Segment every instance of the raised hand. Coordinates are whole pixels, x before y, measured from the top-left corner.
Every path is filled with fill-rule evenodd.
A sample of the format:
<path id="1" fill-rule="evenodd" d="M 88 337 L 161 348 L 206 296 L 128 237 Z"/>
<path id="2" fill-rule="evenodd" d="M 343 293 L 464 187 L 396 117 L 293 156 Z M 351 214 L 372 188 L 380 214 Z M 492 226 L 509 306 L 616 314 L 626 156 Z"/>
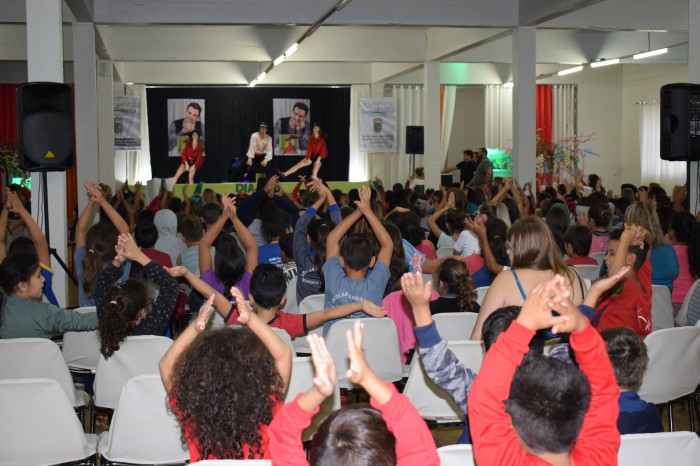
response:
<path id="1" fill-rule="evenodd" d="M 387 316 L 386 310 L 382 307 L 378 306 L 372 302 L 365 299 L 362 303 L 362 311 L 374 318 L 382 318 Z"/>
<path id="2" fill-rule="evenodd" d="M 371 189 L 367 186 L 362 186 L 358 193 L 360 198 L 359 201 L 354 201 L 360 211 L 364 214 L 371 212 L 370 200 L 371 196 Z"/>
<path id="3" fill-rule="evenodd" d="M 368 374 L 372 371 L 367 362 L 362 349 L 364 326 L 361 321 L 356 321 L 354 327 L 354 333 L 349 330 L 346 333 L 347 344 L 350 362 L 350 366 L 346 373 L 346 377 L 354 384 L 362 384 L 365 380 Z"/>
<path id="4" fill-rule="evenodd" d="M 564 278 L 557 274 L 551 279 L 545 282 L 539 283 L 528 295 L 516 320 L 522 325 L 533 331 L 550 328 L 556 326 L 562 326 L 571 319 L 569 316 L 554 316 L 551 310 L 550 299 L 560 303 L 564 299 L 568 299 L 570 293 L 568 289 L 561 291 L 557 285 L 558 282 L 563 282 Z"/>
<path id="5" fill-rule="evenodd" d="M 129 234 L 124 233 L 124 234 L 119 235 L 118 243 L 117 247 L 119 252 L 121 249 L 121 255 L 130 260 L 134 260 L 143 253 L 140 250 L 133 237 Z"/>
<path id="6" fill-rule="evenodd" d="M 581 212 L 577 214 L 577 221 L 578 225 L 587 226 L 588 226 L 589 222 L 588 212 Z"/>
<path id="7" fill-rule="evenodd" d="M 604 293 L 610 289 L 625 276 L 630 269 L 630 266 L 625 266 L 618 271 L 615 275 L 602 278 L 593 283 L 583 303 L 595 309 L 598 300 Z"/>
<path id="8" fill-rule="evenodd" d="M 184 266 L 180 265 L 178 266 L 174 266 L 170 268 L 166 267 L 164 267 L 164 269 L 167 273 L 173 277 L 181 277 L 185 275 L 188 271 L 188 269 Z"/>
<path id="9" fill-rule="evenodd" d="M 312 333 L 307 336 L 307 340 L 311 351 L 312 360 L 315 371 L 315 376 L 313 380 L 314 387 L 323 395 L 327 397 L 332 395 L 336 381 L 336 371 L 333 359 L 326 346 L 324 339 L 318 335 Z"/>
<path id="10" fill-rule="evenodd" d="M 234 286 L 230 290 L 231 296 L 235 298 L 236 302 L 237 309 L 239 313 L 238 320 L 240 324 L 244 325 L 248 324 L 252 316 L 252 312 L 246 303 L 245 299 L 242 293 L 238 288 Z"/>
<path id="11" fill-rule="evenodd" d="M 644 227 L 637 225 L 625 225 L 625 231 L 623 232 L 623 236 L 630 241 L 630 246 L 640 246 L 643 250 L 644 246 L 644 239 L 651 235 Z"/>
<path id="12" fill-rule="evenodd" d="M 410 272 L 404 274 L 401 278 L 401 284 L 404 295 L 411 304 L 412 306 L 429 305 L 432 295 L 432 282 L 423 283 L 423 278 L 421 272 L 411 273 Z"/>
<path id="13" fill-rule="evenodd" d="M 450 209 L 454 209 L 455 207 L 455 203 L 454 192 L 451 192 L 448 197 L 447 200 L 447 208 Z"/>
<path id="14" fill-rule="evenodd" d="M 195 320 L 194 327 L 198 334 L 204 331 L 207 325 L 210 316 L 212 311 L 212 305 L 216 294 L 212 294 L 202 306 L 200 309 L 199 313 Z"/>
<path id="15" fill-rule="evenodd" d="M 487 232 L 483 222 L 485 217 L 479 216 L 473 220 L 467 217 L 464 222 L 466 227 L 474 232 L 483 241 L 487 240 Z"/>
<path id="16" fill-rule="evenodd" d="M 228 192 L 223 196 L 222 196 L 221 200 L 223 207 L 224 212 L 229 218 L 233 219 L 237 215 L 237 211 L 234 198 L 230 197 L 232 193 Z"/>

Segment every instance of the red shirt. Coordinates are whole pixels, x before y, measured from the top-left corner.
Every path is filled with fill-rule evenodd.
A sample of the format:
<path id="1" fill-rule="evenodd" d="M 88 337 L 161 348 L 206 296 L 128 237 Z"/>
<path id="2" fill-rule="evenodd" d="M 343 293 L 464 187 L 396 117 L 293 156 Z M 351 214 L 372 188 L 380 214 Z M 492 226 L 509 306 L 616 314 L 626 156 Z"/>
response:
<path id="1" fill-rule="evenodd" d="M 508 399 L 514 373 L 529 349 L 529 343 L 535 333 L 517 322 L 513 322 L 486 354 L 480 370 L 469 392 L 468 401 L 469 420 L 476 465 L 542 465 L 549 464 L 521 448 L 510 417 L 505 410 L 504 400 Z M 582 428 L 570 453 L 572 464 L 577 466 L 590 465 L 617 465 L 617 453 L 620 443 L 620 437 L 617 427 L 619 391 L 611 364 L 607 355 L 605 344 L 595 329 L 588 325 L 583 331 L 571 333 L 570 344 L 575 353 L 579 366 L 588 379 L 591 387 L 591 404 L 584 418 Z"/>
<path id="2" fill-rule="evenodd" d="M 652 287 L 651 276 L 652 268 L 650 263 L 647 259 L 637 272 L 637 279 L 639 283 L 632 279 L 626 279 L 623 286 L 622 292 L 618 295 L 608 297 L 597 306 L 592 322 L 598 331 L 615 327 L 627 327 L 633 329 L 642 339 L 652 331 L 652 317 L 651 313 L 652 301 Z"/>
<path id="3" fill-rule="evenodd" d="M 201 144 L 197 144 L 197 147 L 193 149 L 191 143 L 187 143 L 183 148 L 181 154 L 181 159 L 182 163 L 188 162 L 188 164 L 193 165 L 197 168 L 201 167 L 204 161 L 203 148 Z"/>
<path id="4" fill-rule="evenodd" d="M 308 140 L 307 147 L 307 152 L 306 159 L 314 159 L 320 156 L 320 159 L 324 159 L 328 156 L 325 140 L 322 138 L 317 138 L 312 135 Z"/>
<path id="5" fill-rule="evenodd" d="M 158 264 L 162 267 L 166 267 L 171 268 L 173 267 L 172 261 L 169 255 L 165 253 L 152 248 L 143 248 L 142 251 L 147 257 Z"/>
<path id="6" fill-rule="evenodd" d="M 283 329 L 290 335 L 291 338 L 307 334 L 306 321 L 306 314 L 289 314 L 282 311 L 278 310 L 275 317 L 267 323 L 268 326 Z M 235 325 L 239 324 L 238 320 L 239 314 L 237 307 L 232 305 L 231 310 L 226 318 L 224 319 L 227 324 L 231 325 Z"/>
<path id="7" fill-rule="evenodd" d="M 598 265 L 598 262 L 593 258 L 586 256 L 581 256 L 579 257 L 572 257 L 566 260 L 565 262 L 569 265 Z"/>

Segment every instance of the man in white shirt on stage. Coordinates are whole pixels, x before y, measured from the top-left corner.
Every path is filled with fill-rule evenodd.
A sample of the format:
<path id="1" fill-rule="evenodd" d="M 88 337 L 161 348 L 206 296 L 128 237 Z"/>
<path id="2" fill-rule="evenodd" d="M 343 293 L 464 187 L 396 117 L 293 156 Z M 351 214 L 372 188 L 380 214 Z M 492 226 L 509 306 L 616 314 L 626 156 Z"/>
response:
<path id="1" fill-rule="evenodd" d="M 266 174 L 272 168 L 267 166 L 271 160 L 273 155 L 272 150 L 272 139 L 267 133 L 268 127 L 265 122 L 261 122 L 259 126 L 259 130 L 251 135 L 249 148 L 247 154 L 247 164 L 249 168 L 247 176 L 255 173 L 262 172 Z"/>

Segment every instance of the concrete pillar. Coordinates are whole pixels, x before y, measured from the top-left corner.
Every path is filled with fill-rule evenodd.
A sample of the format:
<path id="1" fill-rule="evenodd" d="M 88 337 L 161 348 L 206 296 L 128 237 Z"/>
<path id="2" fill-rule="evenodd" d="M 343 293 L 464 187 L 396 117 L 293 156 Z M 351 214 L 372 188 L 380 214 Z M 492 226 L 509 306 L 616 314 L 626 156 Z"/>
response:
<path id="1" fill-rule="evenodd" d="M 513 89 L 513 175 L 523 184 L 529 181 L 535 182 L 536 149 L 536 27 L 515 27 L 513 31 Z"/>
<path id="2" fill-rule="evenodd" d="M 379 176 L 383 181 L 387 181 L 385 174 L 390 172 L 385 171 L 385 161 L 389 159 L 386 155 L 386 153 L 373 152 L 373 153 L 368 154 L 369 158 L 370 180 L 377 176 Z M 384 97 L 384 82 L 372 82 L 370 85 L 370 97 Z"/>
<path id="3" fill-rule="evenodd" d="M 689 10 L 689 24 L 688 31 L 689 35 L 688 52 L 688 83 L 700 83 L 700 0 L 688 0 Z M 689 162 L 688 167 L 689 171 L 688 175 L 689 205 L 689 210 L 694 216 L 700 209 L 700 204 L 698 188 L 698 171 L 700 167 L 698 162 Z"/>
<path id="4" fill-rule="evenodd" d="M 38 81 L 63 82 L 62 4 L 62 0 L 26 0 L 28 81 L 33 82 Z M 49 247 L 54 248 L 63 260 L 67 262 L 67 226 L 66 177 L 65 172 L 50 172 L 47 178 L 47 186 L 42 186 L 42 173 L 32 173 L 32 214 L 35 219 L 41 220 L 40 227 L 47 232 L 44 220 L 49 215 L 48 233 L 50 242 Z M 53 259 L 50 265 L 54 272 L 53 289 L 59 304 L 67 306 L 67 276 L 58 263 Z M 42 196 L 38 195 L 46 191 L 48 195 L 49 212 L 45 212 Z"/>
<path id="5" fill-rule="evenodd" d="M 440 171 L 443 167 L 441 162 L 440 149 L 440 139 L 441 133 L 440 120 L 441 116 L 440 111 L 440 63 L 436 61 L 433 61 L 424 63 L 424 113 L 423 117 L 424 131 L 424 150 L 423 165 L 425 168 L 425 185 L 431 187 L 437 187 L 440 183 Z"/>
<path id="6" fill-rule="evenodd" d="M 99 181 L 112 186 L 113 192 L 115 188 L 115 171 L 114 160 L 115 156 L 114 143 L 113 80 L 113 63 L 109 60 L 99 60 L 97 63 L 97 97 L 99 156 Z"/>
<path id="7" fill-rule="evenodd" d="M 98 114 L 96 76 L 95 36 L 94 23 L 73 23 L 73 44 L 75 95 L 76 160 L 77 165 L 78 209 L 81 213 L 87 203 L 87 197 L 84 193 L 83 186 L 86 180 L 94 181 L 99 179 L 98 146 Z"/>

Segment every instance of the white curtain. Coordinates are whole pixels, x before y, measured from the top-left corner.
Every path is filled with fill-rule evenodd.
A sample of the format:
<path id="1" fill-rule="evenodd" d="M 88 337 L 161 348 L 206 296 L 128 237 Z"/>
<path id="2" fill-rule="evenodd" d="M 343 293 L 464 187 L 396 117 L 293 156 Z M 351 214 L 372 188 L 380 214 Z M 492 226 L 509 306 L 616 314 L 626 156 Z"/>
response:
<path id="1" fill-rule="evenodd" d="M 456 86 L 453 85 L 443 86 L 442 114 L 441 125 L 440 155 L 441 153 L 440 167 L 444 167 L 450 140 L 455 107 L 456 93 Z"/>
<path id="2" fill-rule="evenodd" d="M 686 163 L 664 161 L 660 157 L 660 102 L 655 100 L 648 102 L 642 102 L 640 106 L 639 119 L 639 140 L 641 167 L 641 180 L 644 185 L 653 182 L 659 183 L 669 193 L 676 184 L 683 185 L 686 180 Z"/>
<path id="3" fill-rule="evenodd" d="M 349 180 L 351 182 L 371 180 L 369 162 L 370 153 L 359 152 L 359 98 L 366 98 L 371 96 L 370 85 L 351 85 L 350 130 Z"/>
<path id="4" fill-rule="evenodd" d="M 150 157 L 148 115 L 147 111 L 146 88 L 144 85 L 128 85 L 126 89 L 125 95 L 130 96 L 141 96 L 141 141 L 142 149 L 134 151 L 115 151 L 115 178 L 119 181 L 123 182 L 125 180 L 132 184 L 138 181 L 144 184 L 152 178 L 151 164 Z"/>
<path id="5" fill-rule="evenodd" d="M 391 187 L 389 183 L 404 182 L 409 171 L 410 167 L 410 157 L 405 154 L 405 126 L 423 126 L 423 89 L 419 86 L 392 86 L 391 95 L 397 99 L 397 153 L 385 154 L 384 161 L 385 185 Z M 416 166 L 423 166 L 423 155 L 416 155 Z"/>
<path id="6" fill-rule="evenodd" d="M 487 85 L 485 88 L 485 103 L 484 107 L 485 129 L 485 146 L 491 148 L 498 148 L 503 149 L 512 148 L 513 140 L 513 126 L 512 117 L 513 113 L 512 94 L 512 88 L 507 88 L 501 85 Z"/>
<path id="7" fill-rule="evenodd" d="M 557 143 L 566 140 L 570 140 L 576 136 L 577 129 L 576 126 L 576 109 L 577 105 L 576 98 L 577 89 L 576 85 L 552 85 L 552 142 Z"/>

